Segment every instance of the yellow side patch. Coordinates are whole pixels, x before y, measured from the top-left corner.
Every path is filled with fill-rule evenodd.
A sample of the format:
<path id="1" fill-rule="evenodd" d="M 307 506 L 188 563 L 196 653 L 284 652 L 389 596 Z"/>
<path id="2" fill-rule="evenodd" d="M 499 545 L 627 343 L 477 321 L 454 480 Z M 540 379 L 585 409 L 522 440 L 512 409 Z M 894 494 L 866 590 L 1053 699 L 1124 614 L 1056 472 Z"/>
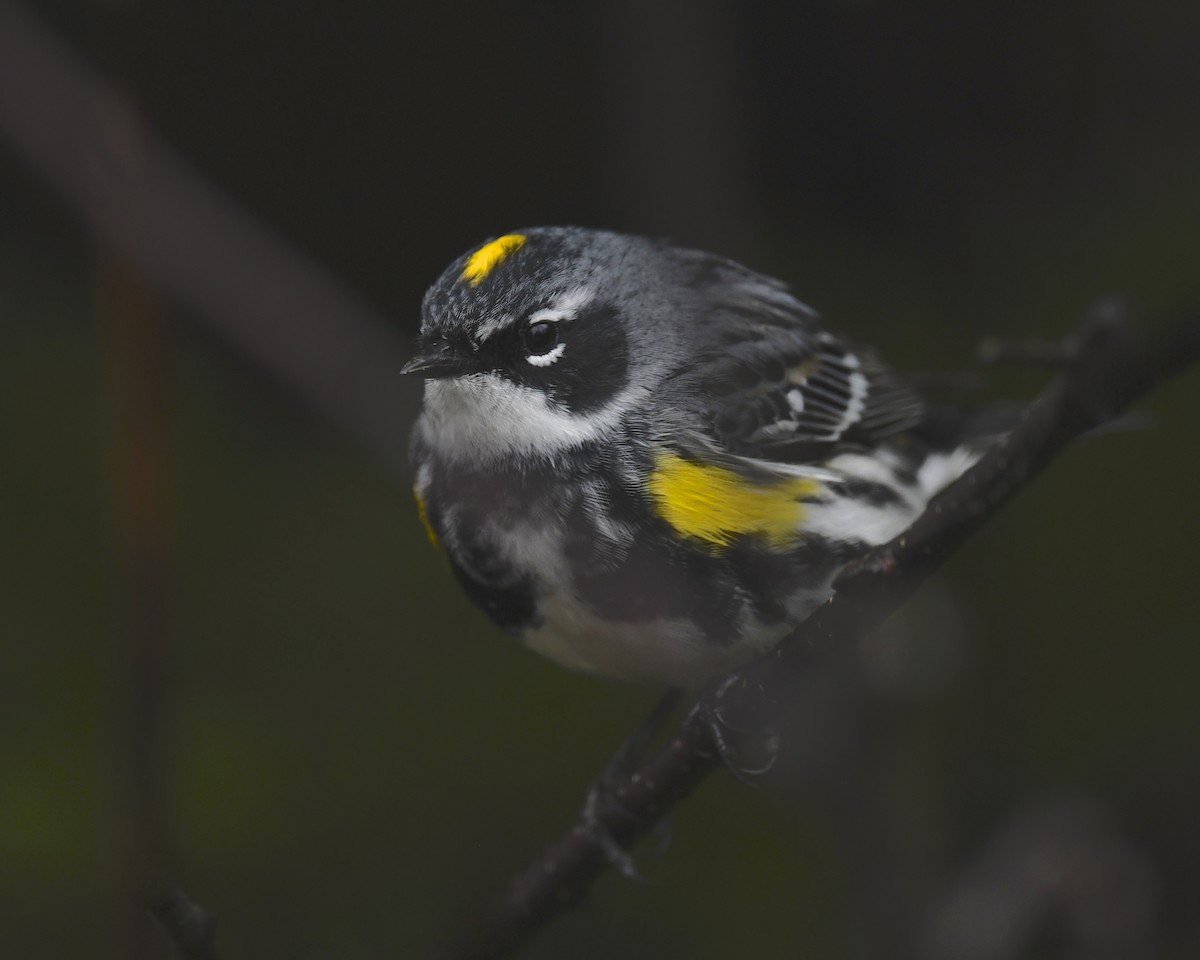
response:
<path id="1" fill-rule="evenodd" d="M 419 519 L 432 546 L 440 553 L 444 553 L 444 549 L 433 527 L 429 520 L 427 510 L 424 502 L 417 488 L 413 487 L 413 493 L 417 507 Z"/>
<path id="2" fill-rule="evenodd" d="M 511 234 L 497 238 L 470 255 L 459 279 L 467 281 L 471 286 L 476 286 L 507 258 L 526 243 L 526 235 Z"/>
<path id="3" fill-rule="evenodd" d="M 675 454 L 663 452 L 658 455 L 647 486 L 658 514 L 680 534 L 703 541 L 715 547 L 728 547 L 738 536 L 755 535 L 763 537 L 773 546 L 784 546 L 798 539 L 805 511 L 801 501 L 819 492 L 820 485 L 812 479 L 790 479 L 768 484 L 754 483 L 732 471 L 687 460 Z"/>

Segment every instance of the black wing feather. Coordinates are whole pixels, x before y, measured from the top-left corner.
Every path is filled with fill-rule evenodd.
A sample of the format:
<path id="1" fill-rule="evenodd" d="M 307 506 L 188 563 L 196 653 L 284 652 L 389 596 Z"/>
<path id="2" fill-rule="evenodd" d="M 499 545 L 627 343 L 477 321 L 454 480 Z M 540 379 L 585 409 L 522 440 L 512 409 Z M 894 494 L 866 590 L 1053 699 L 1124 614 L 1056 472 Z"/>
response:
<path id="1" fill-rule="evenodd" d="M 722 327 L 722 347 L 705 358 L 696 368 L 697 386 L 715 401 L 709 413 L 709 433 L 720 446 L 737 455 L 792 462 L 806 462 L 827 457 L 840 448 L 871 445 L 917 425 L 926 413 L 922 399 L 869 351 L 856 348 L 821 329 L 817 315 L 773 286 L 760 301 L 749 301 L 743 293 Z"/>

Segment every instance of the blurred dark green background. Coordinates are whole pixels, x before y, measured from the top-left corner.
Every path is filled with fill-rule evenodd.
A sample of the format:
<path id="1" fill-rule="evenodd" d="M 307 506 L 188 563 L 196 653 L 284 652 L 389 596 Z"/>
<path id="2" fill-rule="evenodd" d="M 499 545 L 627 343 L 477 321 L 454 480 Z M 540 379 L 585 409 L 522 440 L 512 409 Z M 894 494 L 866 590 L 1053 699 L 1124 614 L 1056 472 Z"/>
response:
<path id="1" fill-rule="evenodd" d="M 408 957 L 452 938 L 528 857 L 569 823 L 589 782 L 656 693 L 565 673 L 504 640 L 459 594 L 419 530 L 401 464 L 419 385 L 366 385 L 383 397 L 374 449 L 243 348 L 80 212 L 7 138 L 0 149 L 0 937 L 5 957 L 167 957 L 139 903 L 144 879 L 169 875 L 217 915 L 226 957 Z M 663 235 L 728 254 L 786 279 L 831 321 L 911 371 L 962 370 L 984 334 L 1061 336 L 1099 293 L 1127 290 L 1160 316 L 1197 297 L 1200 235 L 1200 6 L 1174 3 L 668 2 L 537 5 L 60 0 L 21 7 L 135 102 L 145 123 L 227 196 L 374 306 L 402 344 L 417 329 L 420 294 L 450 259 L 486 236 L 537 223 L 577 223 Z M 1154 396 L 1155 429 L 1081 443 L 988 528 L 884 635 L 813 676 L 792 775 L 758 792 L 719 776 L 674 815 L 674 846 L 646 869 L 651 887 L 605 878 L 587 907 L 551 928 L 529 957 L 1194 957 L 1200 955 L 1199 615 L 1196 603 L 1198 374 Z M 990 394 L 1030 395 L 1039 373 L 991 374 Z M 38 104 L 46 89 L 9 85 L 4 102 Z M 399 370 L 401 352 L 371 369 Z"/>

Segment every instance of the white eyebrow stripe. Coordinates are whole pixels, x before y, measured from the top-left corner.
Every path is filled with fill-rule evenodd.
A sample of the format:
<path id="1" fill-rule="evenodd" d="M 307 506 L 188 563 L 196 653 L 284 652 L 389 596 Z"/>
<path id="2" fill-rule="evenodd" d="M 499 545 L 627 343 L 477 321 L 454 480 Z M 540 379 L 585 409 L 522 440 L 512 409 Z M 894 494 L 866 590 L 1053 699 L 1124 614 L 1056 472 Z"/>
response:
<path id="1" fill-rule="evenodd" d="M 472 337 L 476 344 L 481 344 L 495 334 L 516 322 L 514 316 L 506 313 L 501 316 L 492 318 L 481 323 Z"/>
<path id="2" fill-rule="evenodd" d="M 529 315 L 528 322 L 555 322 L 574 319 L 578 314 L 595 296 L 592 288 L 580 286 L 569 290 L 562 294 L 547 307 L 538 310 Z M 509 312 L 482 322 L 473 335 L 473 339 L 476 344 L 481 344 L 496 334 L 518 322 L 518 318 Z"/>
<path id="3" fill-rule="evenodd" d="M 554 301 L 551 306 L 537 310 L 530 314 L 529 319 L 530 323 L 541 322 L 555 322 L 572 319 L 593 299 L 594 291 L 587 287 L 577 287 L 566 292 Z"/>

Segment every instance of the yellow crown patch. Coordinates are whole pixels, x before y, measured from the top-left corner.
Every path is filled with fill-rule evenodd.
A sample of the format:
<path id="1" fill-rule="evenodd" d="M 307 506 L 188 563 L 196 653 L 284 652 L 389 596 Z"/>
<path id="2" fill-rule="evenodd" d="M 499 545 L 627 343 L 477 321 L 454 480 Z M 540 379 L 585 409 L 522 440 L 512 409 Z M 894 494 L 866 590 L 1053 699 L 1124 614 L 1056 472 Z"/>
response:
<path id="1" fill-rule="evenodd" d="M 500 237 L 485 245 L 471 255 L 463 269 L 460 279 L 472 286 L 477 286 L 506 259 L 524 245 L 527 239 L 525 235 L 509 234 Z"/>

